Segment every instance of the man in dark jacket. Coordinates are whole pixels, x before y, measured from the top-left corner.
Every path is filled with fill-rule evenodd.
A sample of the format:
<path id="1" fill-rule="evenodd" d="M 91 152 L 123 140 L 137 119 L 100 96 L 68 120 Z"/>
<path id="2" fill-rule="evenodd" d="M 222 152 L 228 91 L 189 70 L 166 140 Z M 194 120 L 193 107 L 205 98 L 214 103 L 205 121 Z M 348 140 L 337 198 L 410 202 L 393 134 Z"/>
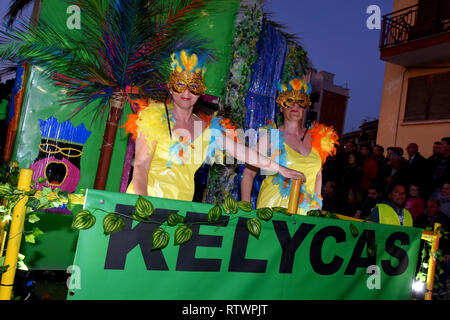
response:
<path id="1" fill-rule="evenodd" d="M 364 220 L 365 219 L 369 216 L 371 211 L 374 209 L 377 204 L 381 202 L 381 192 L 373 185 L 372 185 L 368 188 L 367 193 L 367 198 L 363 203 L 362 205 L 360 219 Z"/>
<path id="2" fill-rule="evenodd" d="M 418 185 L 420 190 L 424 190 L 425 186 L 425 180 L 426 166 L 427 162 L 425 158 L 418 152 L 418 145 L 415 143 L 409 143 L 407 146 L 407 152 L 409 156 L 409 160 L 407 161 L 405 165 L 408 171 L 408 175 L 409 179 L 408 184 L 413 182 Z"/>

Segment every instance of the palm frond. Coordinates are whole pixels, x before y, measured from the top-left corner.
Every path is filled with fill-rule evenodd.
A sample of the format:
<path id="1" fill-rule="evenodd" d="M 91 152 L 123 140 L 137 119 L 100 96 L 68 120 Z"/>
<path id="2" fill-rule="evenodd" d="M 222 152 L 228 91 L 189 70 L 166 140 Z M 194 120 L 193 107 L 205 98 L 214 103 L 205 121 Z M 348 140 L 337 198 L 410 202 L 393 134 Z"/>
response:
<path id="1" fill-rule="evenodd" d="M 77 39 L 67 34 L 61 34 L 49 24 L 41 19 L 37 25 L 20 23 L 13 28 L 0 31 L 0 60 L 9 60 L 17 63 L 26 62 L 43 66 L 50 71 L 55 84 L 66 89 L 67 96 L 62 103 L 81 103 L 80 107 L 75 110 L 75 114 L 91 103 L 99 102 L 99 111 L 102 115 L 107 107 L 107 103 L 113 92 L 118 90 L 127 92 L 131 88 L 143 93 L 161 90 L 162 84 L 166 82 L 169 74 L 169 59 L 172 52 L 184 48 L 190 48 L 198 52 L 207 52 L 206 43 L 203 39 L 189 35 L 193 27 L 193 22 L 202 15 L 200 8 L 212 10 L 214 4 L 231 0 L 113 0 L 107 1 L 85 0 L 76 4 L 81 8 L 83 16 L 83 39 Z"/>

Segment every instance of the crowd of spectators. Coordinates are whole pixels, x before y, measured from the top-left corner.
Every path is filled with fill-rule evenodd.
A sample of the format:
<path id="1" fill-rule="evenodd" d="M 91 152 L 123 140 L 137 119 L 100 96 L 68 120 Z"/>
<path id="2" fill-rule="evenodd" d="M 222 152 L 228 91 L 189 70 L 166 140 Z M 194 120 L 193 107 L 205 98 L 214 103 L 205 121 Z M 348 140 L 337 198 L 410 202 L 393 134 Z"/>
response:
<path id="1" fill-rule="evenodd" d="M 323 169 L 323 210 L 330 211 L 362 219 L 367 218 L 371 209 L 376 203 L 388 199 L 389 191 L 394 184 L 400 183 L 407 187 L 407 197 L 406 208 L 410 211 L 414 221 L 422 214 L 426 212 L 426 204 L 429 199 L 439 200 L 442 212 L 450 219 L 450 137 L 445 137 L 440 141 L 436 141 L 433 146 L 433 154 L 427 159 L 421 155 L 417 143 L 409 143 L 406 148 L 406 155 L 401 147 L 386 147 L 386 153 L 382 146 L 376 144 L 373 148 L 369 145 L 363 145 L 358 149 L 355 143 L 349 142 L 338 151 L 337 155 L 326 162 Z"/>
<path id="2" fill-rule="evenodd" d="M 381 223 L 378 213 L 380 204 L 388 204 L 399 213 L 406 208 L 412 218 L 412 226 L 420 228 L 433 228 L 435 222 L 440 223 L 445 231 L 450 232 L 450 137 L 445 137 L 438 141 L 434 142 L 432 155 L 426 158 L 421 155 L 417 144 L 412 142 L 407 145 L 405 154 L 402 148 L 390 146 L 386 148 L 386 156 L 383 147 L 376 144 L 373 148 L 369 145 L 363 145 L 358 149 L 355 143 L 349 142 L 340 149 L 335 157 L 331 158 L 324 164 L 323 173 L 323 210 L 329 211 L 365 220 Z M 448 277 L 450 265 L 450 250 L 449 241 L 442 239 L 440 245 L 445 259 L 443 279 Z M 403 219 L 403 213 L 398 215 Z"/>

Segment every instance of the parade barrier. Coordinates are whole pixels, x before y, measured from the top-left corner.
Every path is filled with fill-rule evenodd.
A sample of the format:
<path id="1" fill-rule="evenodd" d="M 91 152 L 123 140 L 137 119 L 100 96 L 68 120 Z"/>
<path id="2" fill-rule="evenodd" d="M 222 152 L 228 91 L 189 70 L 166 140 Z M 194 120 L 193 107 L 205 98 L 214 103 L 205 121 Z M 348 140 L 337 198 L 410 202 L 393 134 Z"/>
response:
<path id="1" fill-rule="evenodd" d="M 187 299 L 191 300 L 250 299 L 410 299 L 421 238 L 432 243 L 432 253 L 438 248 L 440 234 L 435 227 L 435 232 L 428 232 L 421 229 L 310 216 L 290 215 L 275 212 L 271 220 L 263 222 L 262 231 L 258 240 L 246 230 L 246 221 L 255 215 L 255 211 L 248 213 L 240 211 L 234 215 L 223 215 L 221 221 L 207 226 L 207 214 L 212 206 L 207 204 L 147 197 L 154 205 L 155 210 L 149 221 L 141 222 L 126 218 L 134 213 L 137 195 L 133 195 L 88 189 L 85 198 L 77 199 L 101 221 L 108 212 L 115 212 L 123 216 L 126 223 L 122 231 L 105 236 L 101 223 L 97 223 L 90 229 L 80 231 L 72 268 L 72 274 L 67 299 Z M 161 250 L 152 250 L 152 232 L 166 220 L 169 212 L 176 212 L 185 217 L 193 232 L 192 239 L 181 245 L 173 245 L 174 227 L 165 227 L 171 238 L 169 245 Z M 15 269 L 10 267 L 2 276 L 0 290 L 0 299 L 10 299 Z M 20 237 L 9 236 L 5 264 L 16 265 Z M 9 235 L 18 235 L 22 233 L 24 209 L 20 205 L 15 207 Z M 431 299 L 434 267 L 431 253 L 427 285 L 428 291 L 426 299 Z M 27 190 L 27 182 L 20 182 L 20 188 Z M 19 181 L 23 181 L 23 171 L 30 170 L 22 169 Z"/>
<path id="2" fill-rule="evenodd" d="M 74 262 L 76 269 L 72 274 L 73 288 L 69 291 L 68 299 L 212 299 L 387 299 L 410 299 L 422 231 L 421 229 L 294 215 L 290 216 L 275 212 L 272 220 L 263 223 L 261 235 L 257 240 L 246 230 L 246 222 L 253 214 L 224 216 L 224 224 L 205 225 L 211 205 L 205 204 L 147 197 L 155 206 L 155 212 L 147 223 L 125 218 L 126 225 L 122 231 L 105 236 L 101 224 L 97 222 L 92 228 L 80 232 Z M 116 212 L 126 216 L 133 214 L 138 196 L 89 189 L 87 193 L 84 207 L 94 213 L 97 221 L 101 221 L 107 212 Z M 175 247 L 172 240 L 163 250 L 152 250 L 152 233 L 167 217 L 169 212 L 175 212 L 186 217 L 187 222 L 192 222 L 193 235 L 189 242 Z M 377 252 L 371 257 L 366 250 L 372 240 L 376 242 Z M 359 231 L 357 237 L 350 230 L 350 223 Z M 171 240 L 175 228 L 167 227 Z"/>

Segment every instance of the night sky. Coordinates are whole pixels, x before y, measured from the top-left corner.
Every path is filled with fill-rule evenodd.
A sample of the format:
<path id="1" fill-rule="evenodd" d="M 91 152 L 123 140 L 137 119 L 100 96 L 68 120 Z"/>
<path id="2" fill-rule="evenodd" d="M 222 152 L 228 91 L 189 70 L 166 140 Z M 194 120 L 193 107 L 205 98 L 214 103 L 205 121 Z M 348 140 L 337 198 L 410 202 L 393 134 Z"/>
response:
<path id="1" fill-rule="evenodd" d="M 378 117 L 381 98 L 385 63 L 379 59 L 379 45 L 380 29 L 369 30 L 365 24 L 370 15 L 365 12 L 370 5 L 379 5 L 382 15 L 392 12 L 392 0 L 347 0 L 343 1 L 331 0 L 266 0 L 263 7 L 265 12 L 270 13 L 270 19 L 286 27 L 285 31 L 298 36 L 300 44 L 306 49 L 314 67 L 319 71 L 325 70 L 335 74 L 335 84 L 349 88 L 350 92 L 344 129 L 344 133 L 358 129 L 364 119 L 372 120 Z M 9 2 L 8 0 L 0 0 L 0 17 L 4 18 Z M 26 14 L 30 14 L 31 10 L 30 6 Z"/>

